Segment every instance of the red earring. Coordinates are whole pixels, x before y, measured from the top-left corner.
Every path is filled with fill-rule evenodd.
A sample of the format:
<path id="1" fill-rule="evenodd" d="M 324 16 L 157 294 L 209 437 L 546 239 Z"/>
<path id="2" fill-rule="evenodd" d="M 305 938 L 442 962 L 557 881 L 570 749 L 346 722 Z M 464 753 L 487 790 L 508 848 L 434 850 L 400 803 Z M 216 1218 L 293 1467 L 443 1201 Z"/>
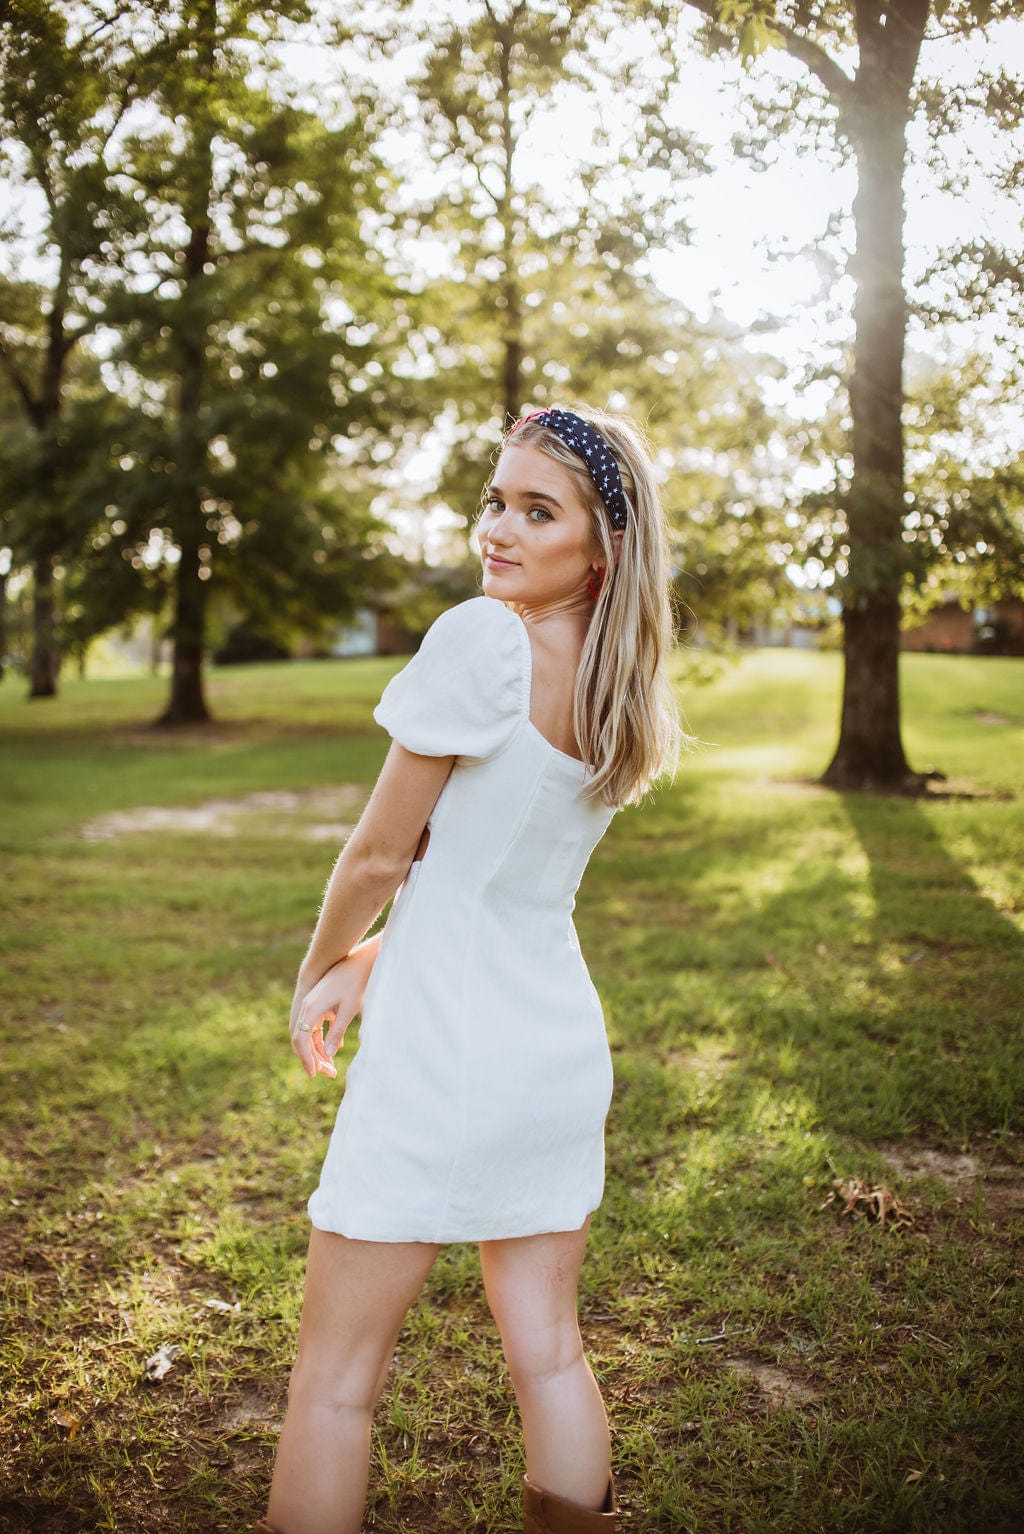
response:
<path id="1" fill-rule="evenodd" d="M 587 591 L 592 600 L 596 601 L 602 588 L 605 575 L 605 568 L 599 566 L 587 582 Z"/>

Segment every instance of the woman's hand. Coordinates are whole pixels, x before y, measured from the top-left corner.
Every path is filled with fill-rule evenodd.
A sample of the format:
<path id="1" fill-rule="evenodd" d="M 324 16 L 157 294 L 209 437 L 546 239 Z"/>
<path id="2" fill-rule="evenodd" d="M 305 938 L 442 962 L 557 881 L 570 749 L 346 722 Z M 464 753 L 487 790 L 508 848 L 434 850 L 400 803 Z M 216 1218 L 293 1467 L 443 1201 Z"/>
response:
<path id="1" fill-rule="evenodd" d="M 290 1027 L 292 1047 L 310 1078 L 322 1073 L 334 1077 L 337 1073 L 331 1057 L 341 1045 L 348 1025 L 360 1009 L 379 943 L 375 939 L 361 945 L 350 954 L 336 963 L 310 988 L 297 987 L 291 1010 Z M 326 1021 L 329 1031 L 324 1036 L 323 1025 Z"/>

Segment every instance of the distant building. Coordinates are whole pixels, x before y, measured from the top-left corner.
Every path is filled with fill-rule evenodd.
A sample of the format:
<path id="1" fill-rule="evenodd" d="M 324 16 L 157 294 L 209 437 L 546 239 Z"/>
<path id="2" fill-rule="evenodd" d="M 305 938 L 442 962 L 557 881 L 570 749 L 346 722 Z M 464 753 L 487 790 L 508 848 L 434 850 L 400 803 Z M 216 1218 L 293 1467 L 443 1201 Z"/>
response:
<path id="1" fill-rule="evenodd" d="M 333 657 L 349 657 L 374 655 L 379 653 L 378 631 L 379 615 L 374 609 L 368 607 L 358 610 L 347 623 L 336 630 L 327 647 L 327 653 Z"/>
<path id="2" fill-rule="evenodd" d="M 414 630 L 403 626 L 389 611 L 367 607 L 358 611 L 351 620 L 336 631 L 327 648 L 327 653 L 334 657 L 381 656 L 409 654 L 415 650 L 422 635 Z"/>
<path id="3" fill-rule="evenodd" d="M 429 565 L 409 566 L 407 577 L 401 585 L 361 609 L 347 622 L 339 626 L 329 641 L 327 652 L 334 656 L 378 655 L 383 656 L 407 655 L 415 652 L 424 635 L 440 613 L 454 605 L 479 594 L 479 581 L 476 565 L 467 561 L 456 565 Z"/>
<path id="4" fill-rule="evenodd" d="M 901 637 L 901 648 L 908 651 L 958 654 L 981 653 L 1024 656 L 1024 601 L 1016 598 L 1003 599 L 988 606 L 966 606 L 954 595 L 940 600 L 921 622 L 906 625 Z"/>

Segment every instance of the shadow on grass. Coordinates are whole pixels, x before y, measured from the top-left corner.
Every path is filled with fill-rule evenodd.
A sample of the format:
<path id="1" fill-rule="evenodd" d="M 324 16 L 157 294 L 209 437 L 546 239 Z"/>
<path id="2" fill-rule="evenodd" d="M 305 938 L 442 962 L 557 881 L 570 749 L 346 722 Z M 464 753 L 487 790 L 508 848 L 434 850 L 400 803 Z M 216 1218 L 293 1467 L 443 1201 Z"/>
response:
<path id="1" fill-rule="evenodd" d="M 1018 1129 L 1024 1070 L 1019 1033 L 1022 939 L 1014 924 L 948 848 L 965 828 L 960 806 L 821 795 L 728 805 L 721 824 L 672 805 L 638 837 L 625 826 L 580 917 L 609 1018 L 618 1078 L 609 1136 L 609 1184 L 585 1275 L 584 1318 L 611 1321 L 632 1352 L 628 1371 L 610 1348 L 603 1378 L 612 1398 L 623 1484 L 645 1530 L 716 1528 L 728 1508 L 737 1530 L 1015 1530 L 1020 1483 L 1008 1397 L 1013 1372 L 1015 1236 L 942 1189 L 912 1188 L 916 1225 L 901 1237 L 824 1204 L 836 1173 L 892 1180 L 881 1142 L 911 1137 L 957 1145 Z M 993 806 L 969 827 L 983 846 Z M 758 1382 L 777 1381 L 775 1400 Z"/>
<path id="2" fill-rule="evenodd" d="M 667 836 L 627 842 L 601 874 L 607 958 L 597 954 L 600 987 L 609 1000 L 613 1035 L 625 1048 L 645 1048 L 631 1068 L 655 1073 L 671 1058 L 685 1071 L 709 1042 L 731 1062 L 714 1089 L 714 1110 L 739 1121 L 768 1083 L 789 1087 L 830 1132 L 866 1139 L 929 1133 L 955 1144 L 974 1134 L 1020 1129 L 1024 1058 L 1021 1031 L 1024 941 L 1015 924 L 951 854 L 943 837 L 955 835 L 954 804 L 926 809 L 912 801 L 850 795 L 816 800 L 813 818 L 804 805 L 785 803 L 746 825 L 738 818 L 725 852 L 718 826 L 705 862 L 699 826 L 676 819 Z"/>
<path id="3" fill-rule="evenodd" d="M 972 1134 L 1000 1134 L 1020 1127 L 1021 1084 L 1024 1079 L 1024 1042 L 1021 1037 L 1024 939 L 1016 925 L 949 852 L 930 815 L 913 802 L 876 800 L 853 794 L 841 796 L 843 808 L 866 856 L 875 910 L 873 926 L 879 991 L 884 992 L 885 1006 L 864 1019 L 866 1032 L 886 1051 L 888 1066 L 878 1088 L 872 1132 L 924 1133 L 936 1129 L 944 1139 L 965 1143 Z"/>

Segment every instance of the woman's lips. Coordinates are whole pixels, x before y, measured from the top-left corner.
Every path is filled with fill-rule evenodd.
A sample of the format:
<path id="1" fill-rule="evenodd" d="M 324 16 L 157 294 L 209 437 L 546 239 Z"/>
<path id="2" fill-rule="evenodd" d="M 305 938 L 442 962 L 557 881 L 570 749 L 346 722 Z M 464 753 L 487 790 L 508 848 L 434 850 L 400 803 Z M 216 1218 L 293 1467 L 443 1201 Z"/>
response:
<path id="1" fill-rule="evenodd" d="M 484 558 L 485 565 L 490 569 L 499 570 L 504 570 L 518 567 L 516 563 L 492 554 L 487 554 Z"/>

